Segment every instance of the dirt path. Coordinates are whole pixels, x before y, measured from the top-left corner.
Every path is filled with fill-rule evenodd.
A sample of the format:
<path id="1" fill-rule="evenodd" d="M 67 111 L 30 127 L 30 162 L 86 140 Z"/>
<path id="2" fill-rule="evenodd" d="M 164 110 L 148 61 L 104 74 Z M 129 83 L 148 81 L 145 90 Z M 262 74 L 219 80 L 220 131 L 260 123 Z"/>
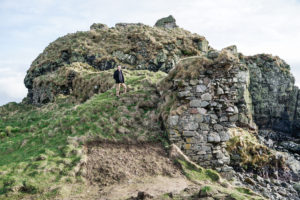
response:
<path id="1" fill-rule="evenodd" d="M 117 184 L 112 186 L 106 187 L 101 191 L 99 199 L 104 200 L 114 200 L 125 199 L 129 198 L 133 196 L 136 197 L 139 191 L 145 192 L 149 194 L 154 197 L 157 196 L 172 192 L 173 193 L 178 193 L 188 187 L 191 183 L 183 177 L 172 177 L 174 178 L 163 176 L 157 176 L 155 177 L 145 177 L 130 181 L 129 183 Z"/>
<path id="2" fill-rule="evenodd" d="M 90 193 L 93 193 L 93 199 L 110 199 L 108 200 L 125 199 L 134 196 L 140 191 L 146 192 L 153 196 L 161 195 L 169 192 L 178 193 L 191 184 L 181 172 L 181 170 L 169 159 L 167 154 L 160 144 L 136 144 L 132 145 L 128 144 L 100 143 L 88 146 L 87 176 L 90 186 Z"/>

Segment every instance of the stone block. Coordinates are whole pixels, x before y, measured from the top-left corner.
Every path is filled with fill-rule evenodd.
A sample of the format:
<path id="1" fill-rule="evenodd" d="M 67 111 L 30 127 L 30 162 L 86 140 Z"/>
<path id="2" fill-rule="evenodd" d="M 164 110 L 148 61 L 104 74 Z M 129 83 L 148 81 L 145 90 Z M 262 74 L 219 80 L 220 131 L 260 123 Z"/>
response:
<path id="1" fill-rule="evenodd" d="M 189 122 L 185 124 L 184 125 L 183 129 L 186 130 L 192 130 L 190 131 L 195 130 L 199 127 L 198 123 L 193 122 Z"/>
<path id="2" fill-rule="evenodd" d="M 207 138 L 208 142 L 213 143 L 219 143 L 221 141 L 220 136 L 216 133 L 210 133 Z"/>
<path id="3" fill-rule="evenodd" d="M 206 91 L 207 87 L 204 85 L 197 85 L 196 88 L 196 92 L 198 93 L 202 93 Z"/>
<path id="4" fill-rule="evenodd" d="M 209 104 L 210 103 L 206 101 L 202 101 L 200 105 L 202 107 L 207 107 Z"/>
<path id="5" fill-rule="evenodd" d="M 221 95 L 224 94 L 224 90 L 220 87 L 218 87 L 217 90 L 217 95 Z"/>
<path id="6" fill-rule="evenodd" d="M 201 107 L 201 103 L 202 101 L 198 99 L 194 99 L 196 100 L 191 100 L 190 103 L 190 107 Z"/>
<path id="7" fill-rule="evenodd" d="M 169 119 L 169 125 L 172 126 L 176 126 L 178 124 L 179 116 L 177 115 L 173 115 L 175 116 L 170 116 Z"/>
<path id="8" fill-rule="evenodd" d="M 220 131 L 219 134 L 221 142 L 225 142 L 229 140 L 230 138 L 230 136 L 228 132 L 224 131 Z"/>
<path id="9" fill-rule="evenodd" d="M 183 136 L 188 137 L 195 136 L 196 134 L 196 132 L 194 131 L 183 131 Z"/>
<path id="10" fill-rule="evenodd" d="M 200 129 L 203 131 L 209 131 L 210 130 L 209 125 L 209 124 L 204 123 L 200 123 Z"/>
<path id="11" fill-rule="evenodd" d="M 214 130 L 219 132 L 219 131 L 223 130 L 223 126 L 219 124 L 215 124 L 214 126 Z"/>
<path id="12" fill-rule="evenodd" d="M 197 108 L 199 114 L 205 115 L 207 112 L 207 110 L 203 108 Z"/>
<path id="13" fill-rule="evenodd" d="M 199 114 L 198 114 L 194 116 L 194 121 L 198 123 L 202 123 L 204 119 L 203 120 L 203 115 Z"/>
<path id="14" fill-rule="evenodd" d="M 199 112 L 197 108 L 192 108 L 189 110 L 190 114 L 198 114 Z"/>
<path id="15" fill-rule="evenodd" d="M 230 122 L 234 122 L 238 121 L 239 117 L 239 115 L 237 114 L 230 116 L 229 119 Z"/>
<path id="16" fill-rule="evenodd" d="M 210 93 L 206 93 L 201 95 L 201 99 L 204 101 L 211 101 L 212 99 L 212 95 Z"/>
<path id="17" fill-rule="evenodd" d="M 191 149 L 192 145 L 187 143 L 188 144 L 184 144 L 184 149 L 189 150 Z"/>
<path id="18" fill-rule="evenodd" d="M 184 97 L 187 97 L 192 96 L 192 93 L 189 91 L 180 91 L 182 92 L 178 92 L 178 97 L 182 97 L 180 98 Z"/>

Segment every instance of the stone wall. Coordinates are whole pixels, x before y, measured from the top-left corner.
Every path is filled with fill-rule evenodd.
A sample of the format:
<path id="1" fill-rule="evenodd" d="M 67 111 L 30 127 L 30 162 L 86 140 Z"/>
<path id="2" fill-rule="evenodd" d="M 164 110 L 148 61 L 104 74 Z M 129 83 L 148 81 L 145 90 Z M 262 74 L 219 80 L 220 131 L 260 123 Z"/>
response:
<path id="1" fill-rule="evenodd" d="M 202 57 L 194 57 L 185 59 L 180 62 L 173 71 L 170 72 L 168 79 L 163 82 L 164 91 L 163 96 L 166 102 L 163 106 L 167 107 L 172 104 L 171 108 L 167 117 L 165 125 L 168 132 L 170 141 L 180 147 L 186 155 L 196 162 L 203 166 L 207 166 L 217 168 L 222 167 L 226 172 L 226 164 L 229 164 L 230 158 L 225 148 L 229 137 L 228 128 L 237 126 L 235 124 L 246 126 L 250 128 L 255 128 L 255 124 L 252 122 L 251 109 L 251 99 L 248 92 L 249 80 L 249 72 L 247 68 L 236 59 L 238 58 L 225 48 L 213 61 Z"/>

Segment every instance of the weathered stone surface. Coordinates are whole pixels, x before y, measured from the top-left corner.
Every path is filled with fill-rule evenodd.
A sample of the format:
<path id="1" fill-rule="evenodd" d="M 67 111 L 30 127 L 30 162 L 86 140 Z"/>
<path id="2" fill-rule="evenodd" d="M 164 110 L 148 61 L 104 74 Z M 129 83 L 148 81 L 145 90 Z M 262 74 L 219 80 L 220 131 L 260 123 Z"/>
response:
<path id="1" fill-rule="evenodd" d="M 234 122 L 238 121 L 239 117 L 239 115 L 237 114 L 230 116 L 229 119 L 230 122 Z"/>
<path id="2" fill-rule="evenodd" d="M 194 136 L 195 136 L 196 132 L 192 131 L 183 131 L 183 136 L 189 137 Z"/>
<path id="3" fill-rule="evenodd" d="M 202 95 L 201 94 L 201 99 L 204 101 L 211 101 L 212 99 L 212 95 L 210 93 L 206 93 Z"/>
<path id="4" fill-rule="evenodd" d="M 193 122 L 189 122 L 185 124 L 184 125 L 183 129 L 186 130 L 195 130 L 199 127 L 198 123 Z"/>
<path id="5" fill-rule="evenodd" d="M 200 105 L 202 107 L 207 107 L 209 104 L 210 103 L 206 101 L 202 101 Z"/>
<path id="6" fill-rule="evenodd" d="M 190 107 L 201 107 L 201 103 L 202 101 L 198 99 L 194 99 L 196 100 L 191 100 L 190 103 Z"/>
<path id="7" fill-rule="evenodd" d="M 178 92 L 178 96 L 181 97 L 186 97 L 191 96 L 191 92 L 189 91 L 180 91 L 182 92 Z"/>
<path id="8" fill-rule="evenodd" d="M 219 134 L 221 142 L 225 142 L 229 140 L 230 138 L 230 136 L 228 132 L 224 131 L 220 131 Z"/>
<path id="9" fill-rule="evenodd" d="M 207 141 L 213 143 L 219 143 L 221 141 L 220 136 L 216 133 L 210 133 L 208 136 Z"/>
<path id="10" fill-rule="evenodd" d="M 97 30 L 95 31 L 103 29 L 108 29 L 108 26 L 104 24 L 100 23 L 94 23 L 90 26 L 90 30 Z"/>
<path id="11" fill-rule="evenodd" d="M 178 122 L 179 118 L 179 116 L 177 115 L 173 116 L 170 116 L 169 119 L 170 126 L 176 126 Z"/>
<path id="12" fill-rule="evenodd" d="M 197 85 L 196 88 L 196 92 L 201 93 L 205 92 L 207 88 L 205 85 Z"/>
<path id="13" fill-rule="evenodd" d="M 224 94 L 224 92 L 222 88 L 220 87 L 218 87 L 217 90 L 217 94 L 219 95 Z"/>
<path id="14" fill-rule="evenodd" d="M 207 112 L 207 110 L 203 108 L 197 108 L 198 112 L 203 115 L 205 115 Z"/>
<path id="15" fill-rule="evenodd" d="M 261 54 L 249 57 L 245 60 L 250 72 L 250 86 L 249 91 L 252 98 L 254 111 L 253 116 L 255 121 L 260 128 L 270 128 L 287 133 L 291 133 L 296 127 L 292 125 L 298 120 L 299 113 L 298 92 L 298 88 L 294 85 L 295 81 L 294 77 L 290 73 L 290 66 L 280 59 L 280 58 L 265 54 Z"/>
<path id="16" fill-rule="evenodd" d="M 157 27 L 169 28 L 169 29 L 177 27 L 175 18 L 171 15 L 169 15 L 169 16 L 158 20 L 155 24 L 156 28 Z"/>
<path id="17" fill-rule="evenodd" d="M 214 126 L 214 130 L 218 132 L 219 131 L 223 130 L 223 126 L 219 124 L 215 124 Z"/>

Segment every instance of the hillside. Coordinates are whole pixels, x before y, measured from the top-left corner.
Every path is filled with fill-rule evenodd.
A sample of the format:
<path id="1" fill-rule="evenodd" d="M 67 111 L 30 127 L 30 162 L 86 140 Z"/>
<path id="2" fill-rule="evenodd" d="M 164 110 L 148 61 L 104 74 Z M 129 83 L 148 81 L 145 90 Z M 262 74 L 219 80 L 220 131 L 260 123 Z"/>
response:
<path id="1" fill-rule="evenodd" d="M 72 33 L 59 38 L 50 44 L 32 63 L 24 80 L 29 93 L 20 104 L 12 102 L 0 107 L 0 199 L 238 199 L 299 199 L 300 189 L 300 118 L 299 89 L 294 85 L 295 81 L 288 64 L 279 57 L 265 54 L 246 56 L 238 52 L 235 45 L 219 50 L 210 47 L 205 37 L 191 33 L 177 26 L 174 18 L 170 16 L 157 21 L 154 27 L 142 24 L 119 23 L 110 28 L 103 24 L 93 24 L 89 31 Z M 112 75 L 118 65 L 122 65 L 128 92 L 117 98 Z"/>

